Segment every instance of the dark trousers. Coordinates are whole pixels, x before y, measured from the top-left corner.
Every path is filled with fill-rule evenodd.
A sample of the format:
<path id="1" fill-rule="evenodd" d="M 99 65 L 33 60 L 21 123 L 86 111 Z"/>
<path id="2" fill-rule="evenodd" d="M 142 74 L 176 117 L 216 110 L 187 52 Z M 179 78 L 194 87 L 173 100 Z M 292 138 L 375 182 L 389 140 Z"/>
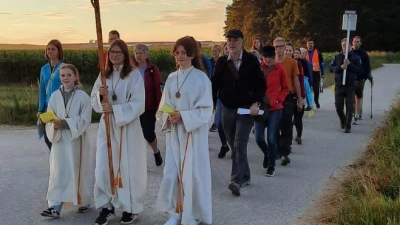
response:
<path id="1" fill-rule="evenodd" d="M 297 137 L 302 137 L 303 126 L 303 122 L 302 120 L 304 115 L 304 111 L 305 109 L 304 104 L 302 108 L 300 111 L 296 108 L 294 112 L 294 124 L 296 128 L 297 133 Z"/>
<path id="2" fill-rule="evenodd" d="M 232 162 L 231 181 L 240 185 L 250 180 L 250 170 L 247 155 L 247 146 L 251 130 L 254 123 L 254 118 L 249 115 L 237 115 L 237 109 L 232 109 L 228 108 L 221 104 L 222 114 L 222 118 L 223 128 L 225 132 L 228 144 L 232 151 Z"/>
<path id="3" fill-rule="evenodd" d="M 49 140 L 47 136 L 46 131 L 44 131 L 44 136 L 43 134 L 45 142 L 50 151 L 51 151 L 52 144 Z"/>
<path id="4" fill-rule="evenodd" d="M 319 103 L 320 84 L 321 78 L 320 72 L 314 72 L 313 70 L 313 86 L 314 100 L 315 104 Z"/>
<path id="5" fill-rule="evenodd" d="M 337 85 L 335 88 L 335 101 L 336 111 L 342 124 L 345 124 L 346 128 L 351 128 L 351 126 L 352 116 L 354 111 L 355 93 L 355 85 Z M 346 115 L 344 112 L 344 104 L 346 107 Z"/>
<path id="6" fill-rule="evenodd" d="M 282 119 L 281 117 L 280 132 L 281 132 L 280 137 L 280 143 L 279 154 L 282 156 L 288 156 L 291 152 L 291 148 L 293 136 L 293 121 L 294 111 L 297 110 L 297 99 L 296 94 L 292 93 L 289 93 L 286 97 L 286 98 L 283 104 Z"/>

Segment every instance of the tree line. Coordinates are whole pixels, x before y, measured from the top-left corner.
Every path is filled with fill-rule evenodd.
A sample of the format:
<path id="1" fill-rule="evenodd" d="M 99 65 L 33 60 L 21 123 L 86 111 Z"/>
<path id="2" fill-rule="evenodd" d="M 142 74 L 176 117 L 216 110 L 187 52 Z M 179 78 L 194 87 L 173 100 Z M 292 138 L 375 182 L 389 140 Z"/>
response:
<path id="1" fill-rule="evenodd" d="M 351 37 L 357 35 L 362 37 L 363 41 L 363 47 L 370 51 L 374 50 L 385 51 L 400 51 L 400 45 L 400 23 L 400 1 L 396 0 L 383 0 L 379 1 L 373 0 L 286 0 L 233 0 L 232 4 L 226 6 L 226 17 L 224 32 L 234 28 L 241 29 L 244 34 L 246 48 L 250 47 L 254 38 L 261 38 L 264 44 L 271 44 L 275 37 L 280 36 L 292 42 L 297 46 L 305 46 L 306 38 L 313 38 L 317 48 L 326 51 L 336 51 L 340 50 L 340 40 L 346 36 L 346 31 L 342 30 L 342 20 L 345 10 L 354 10 L 357 14 L 357 30 L 351 32 Z"/>

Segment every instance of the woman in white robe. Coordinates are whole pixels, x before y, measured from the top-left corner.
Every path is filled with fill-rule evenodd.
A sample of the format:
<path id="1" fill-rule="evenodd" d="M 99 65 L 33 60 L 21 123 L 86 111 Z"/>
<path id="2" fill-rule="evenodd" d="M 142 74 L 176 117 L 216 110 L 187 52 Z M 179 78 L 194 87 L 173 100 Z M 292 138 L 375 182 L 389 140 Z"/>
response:
<path id="1" fill-rule="evenodd" d="M 87 130 L 91 122 L 92 110 L 90 102 L 90 97 L 81 88 L 78 71 L 72 64 L 64 64 L 60 70 L 60 77 L 63 85 L 58 90 L 54 92 L 50 98 L 47 111 L 53 111 L 60 121 L 46 124 L 46 131 L 52 146 L 49 159 L 50 169 L 49 185 L 47 195 L 49 208 L 42 211 L 41 215 L 47 217 L 59 217 L 63 202 L 70 202 L 74 205 L 82 206 L 77 212 L 86 212 L 92 199 L 92 186 L 93 156 L 90 148 Z"/>
<path id="2" fill-rule="evenodd" d="M 162 130 L 166 132 L 166 154 L 164 171 L 164 175 L 159 192 L 157 203 L 157 210 L 170 213 L 171 216 L 165 225 L 197 225 L 201 221 L 207 224 L 212 224 L 211 168 L 210 167 L 208 137 L 209 134 L 208 123 L 212 115 L 213 107 L 211 84 L 209 79 L 205 73 L 199 69 L 201 64 L 196 42 L 194 38 L 187 36 L 177 40 L 173 48 L 173 53 L 179 68 L 178 71 L 171 73 L 166 82 L 159 109 L 156 115 L 157 119 L 162 119 Z M 183 212 L 176 213 L 176 206 L 178 202 L 178 177 L 180 176 L 183 162 L 184 166 L 182 179 L 183 185 Z M 176 113 L 170 114 L 163 112 L 162 107 L 167 104 L 174 109 Z M 184 153 L 187 145 L 186 158 Z"/>
<path id="3" fill-rule="evenodd" d="M 122 217 L 120 222 L 127 225 L 137 219 L 139 213 L 143 211 L 143 205 L 146 197 L 147 181 L 147 171 L 146 144 L 141 127 L 139 117 L 144 112 L 145 106 L 145 96 L 143 80 L 140 73 L 137 69 L 133 69 L 130 63 L 128 48 L 125 42 L 121 40 L 115 40 L 111 45 L 108 54 L 106 73 L 107 77 L 106 82 L 106 86 L 102 86 L 100 75 L 94 85 L 91 95 L 93 109 L 97 112 L 103 114 L 100 120 L 97 138 L 97 145 L 94 195 L 96 208 L 102 208 L 99 217 L 96 219 L 95 224 L 106 224 L 110 218 L 114 213 L 114 208 L 120 208 L 123 212 Z M 115 193 L 113 196 L 111 190 L 106 131 L 106 127 L 103 112 L 109 112 L 109 120 L 113 168 L 114 177 L 115 181 L 122 180 L 122 186 L 114 181 Z M 109 103 L 102 103 L 102 94 L 107 94 Z"/>

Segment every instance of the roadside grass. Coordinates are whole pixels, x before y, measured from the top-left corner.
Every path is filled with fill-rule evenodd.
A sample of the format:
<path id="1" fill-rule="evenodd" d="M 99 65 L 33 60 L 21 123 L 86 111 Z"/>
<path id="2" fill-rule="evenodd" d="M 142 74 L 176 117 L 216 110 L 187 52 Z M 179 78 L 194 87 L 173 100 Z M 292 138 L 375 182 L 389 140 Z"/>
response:
<path id="1" fill-rule="evenodd" d="M 369 144 L 365 153 L 355 163 L 344 170 L 344 175 L 335 185 L 336 187 L 329 194 L 322 196 L 318 204 L 319 213 L 312 220 L 309 224 L 326 224 L 349 225 L 396 225 L 400 224 L 400 199 L 399 195 L 400 191 L 400 100 L 398 97 L 396 102 L 387 113 L 383 125 L 375 131 L 372 140 Z"/>

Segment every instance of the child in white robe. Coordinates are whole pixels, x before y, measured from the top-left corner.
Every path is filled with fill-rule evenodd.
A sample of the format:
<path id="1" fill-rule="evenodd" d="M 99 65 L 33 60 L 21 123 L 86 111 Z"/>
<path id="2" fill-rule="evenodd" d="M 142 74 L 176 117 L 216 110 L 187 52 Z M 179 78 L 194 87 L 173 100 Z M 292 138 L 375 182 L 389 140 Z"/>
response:
<path id="1" fill-rule="evenodd" d="M 98 216 L 95 221 L 95 224 L 100 225 L 106 224 L 115 215 L 115 208 L 122 209 L 122 217 L 119 222 L 126 225 L 134 222 L 138 218 L 138 214 L 143 211 L 147 188 L 147 169 L 146 144 L 140 123 L 140 115 L 142 115 L 145 109 L 145 92 L 143 79 L 139 71 L 131 66 L 128 48 L 125 42 L 119 39 L 112 41 L 108 55 L 106 70 L 106 85 L 102 85 L 100 75 L 94 84 L 91 96 L 93 109 L 98 113 L 104 114 L 100 120 L 97 141 L 95 180 L 94 195 L 96 208 L 102 208 Z M 107 147 L 107 129 L 105 121 L 105 113 L 108 113 L 110 133 L 111 149 Z M 113 175 L 113 177 L 110 173 L 108 150 L 111 150 Z M 102 100 L 105 95 L 107 96 L 107 103 Z"/>
<path id="2" fill-rule="evenodd" d="M 159 109 L 156 115 L 157 119 L 162 119 L 162 130 L 166 132 L 166 154 L 163 178 L 157 200 L 157 211 L 170 213 L 170 217 L 164 225 L 198 225 L 201 221 L 207 224 L 212 224 L 212 205 L 211 174 L 208 139 L 208 123 L 212 115 L 213 105 L 211 86 L 210 80 L 205 73 L 201 62 L 196 40 L 192 37 L 187 36 L 177 40 L 172 49 L 178 67 L 177 71 L 170 74 L 166 82 Z M 165 113 L 163 105 L 169 105 L 175 112 Z"/>
<path id="3" fill-rule="evenodd" d="M 75 66 L 68 64 L 61 65 L 60 74 L 62 85 L 58 90 L 54 92 L 50 98 L 47 111 L 53 111 L 59 120 L 55 122 L 46 124 L 46 131 L 49 139 L 52 144 L 49 160 L 50 168 L 49 186 L 47 194 L 48 208 L 42 211 L 41 215 L 45 217 L 59 217 L 63 202 L 70 202 L 74 205 L 80 206 L 77 212 L 82 213 L 88 211 L 91 199 L 92 175 L 93 159 L 90 148 L 87 130 L 91 123 L 92 109 L 90 102 L 90 98 L 87 93 L 83 91 L 79 79 L 79 73 Z"/>

